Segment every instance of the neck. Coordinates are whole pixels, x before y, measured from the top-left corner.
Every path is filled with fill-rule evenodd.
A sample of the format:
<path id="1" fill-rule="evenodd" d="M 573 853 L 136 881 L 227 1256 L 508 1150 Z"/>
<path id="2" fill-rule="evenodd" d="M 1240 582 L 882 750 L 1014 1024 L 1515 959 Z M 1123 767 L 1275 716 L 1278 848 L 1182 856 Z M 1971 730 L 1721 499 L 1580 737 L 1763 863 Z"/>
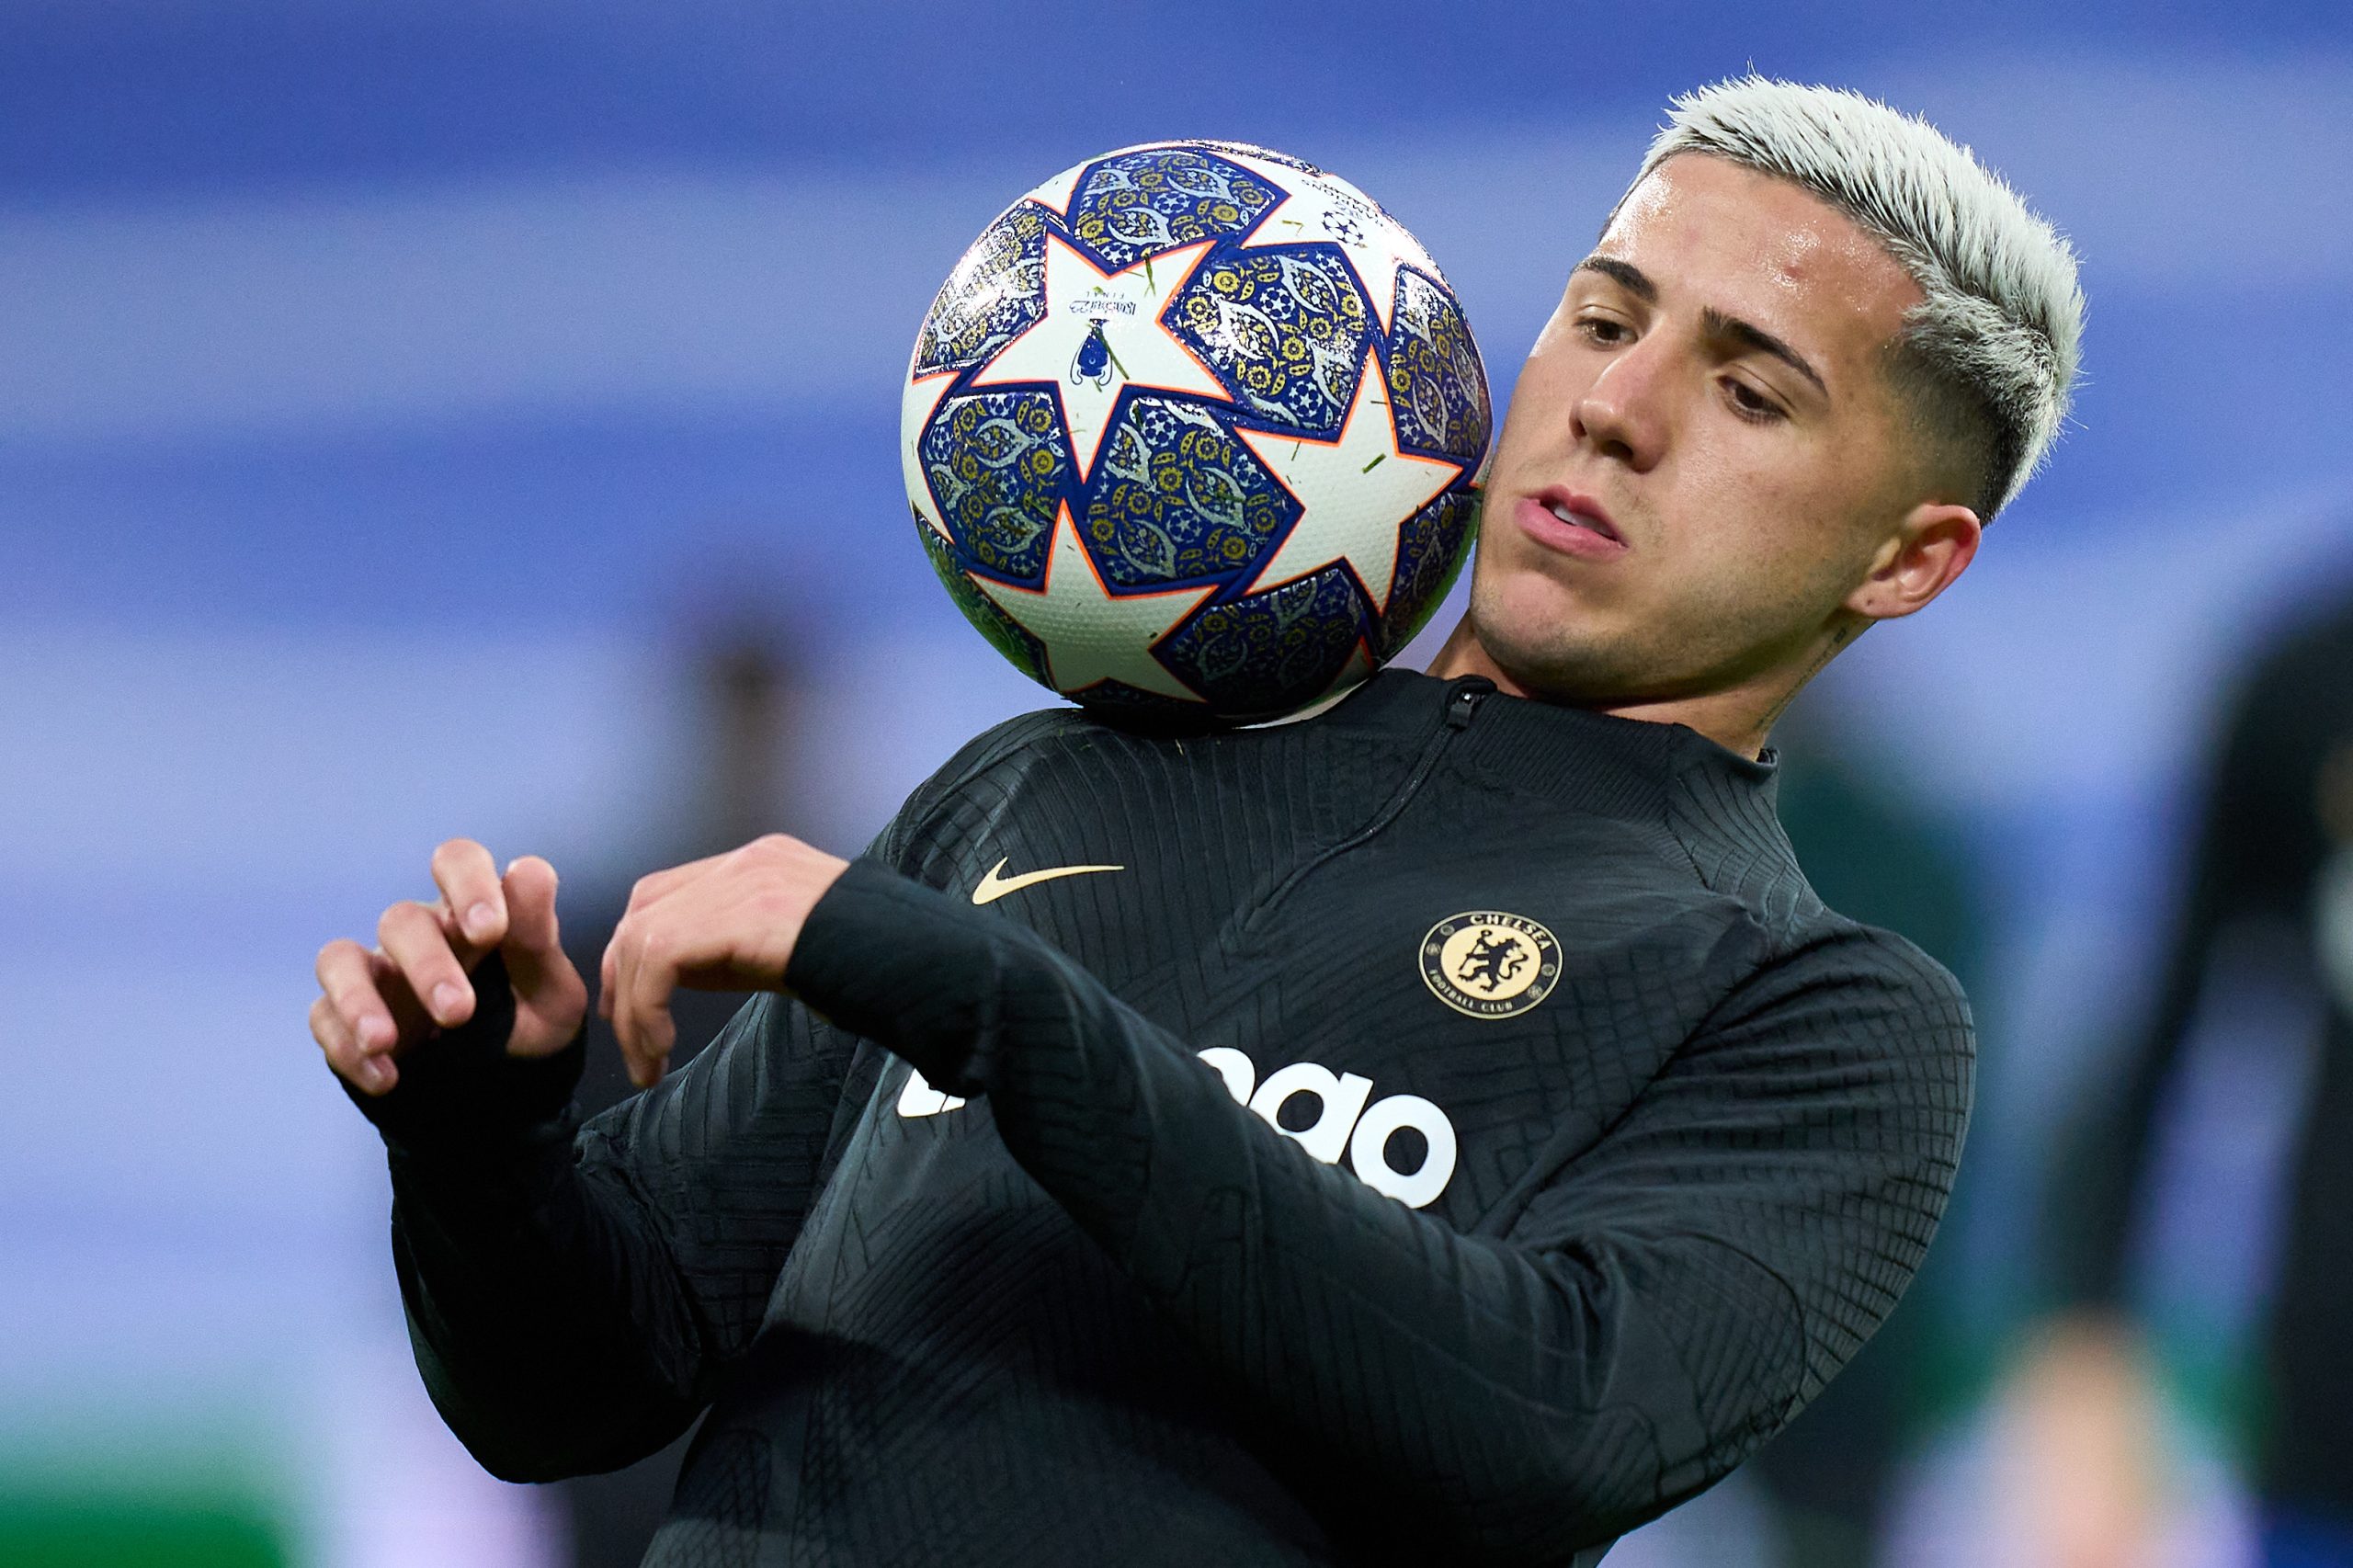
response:
<path id="1" fill-rule="evenodd" d="M 1566 704 L 1613 716 L 1645 722 L 1681 724 L 1739 755 L 1755 759 L 1762 753 L 1773 724 L 1804 684 L 1837 649 L 1836 642 L 1794 678 L 1787 669 L 1771 669 L 1745 683 L 1716 691 L 1672 699 L 1578 701 Z M 1508 695 L 1552 701 L 1527 688 L 1498 665 L 1479 640 L 1467 615 L 1458 624 L 1426 673 L 1443 679 L 1482 675 Z"/>

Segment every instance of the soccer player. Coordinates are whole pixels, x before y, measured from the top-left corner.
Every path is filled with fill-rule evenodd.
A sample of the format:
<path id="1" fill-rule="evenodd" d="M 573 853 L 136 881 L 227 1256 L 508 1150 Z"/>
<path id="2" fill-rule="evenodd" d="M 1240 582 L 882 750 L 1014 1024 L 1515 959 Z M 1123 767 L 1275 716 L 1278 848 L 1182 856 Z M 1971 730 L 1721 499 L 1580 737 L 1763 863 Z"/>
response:
<path id="1" fill-rule="evenodd" d="M 558 948 L 551 868 L 452 840 L 432 858 L 439 899 L 389 908 L 374 951 L 340 940 L 322 950 L 313 1033 L 391 1152 L 394 1252 L 423 1375 L 445 1418 L 493 1472 L 535 1480 L 624 1464 L 702 1420 L 654 1563 L 1594 1563 L 1613 1539 L 1720 1479 L 1813 1398 L 1891 1309 L 1923 1256 L 1952 1179 L 1971 1094 L 1971 1026 L 1953 982 L 1902 938 L 1839 918 L 1812 895 L 1776 823 L 1769 727 L 1803 683 L 1870 625 L 1922 609 L 1964 572 L 1988 519 L 2040 461 L 2067 403 L 2083 309 L 2067 247 L 2002 184 L 1927 125 L 1849 94 L 1745 78 L 1682 99 L 1529 356 L 1497 446 L 1468 615 L 1428 675 L 1390 671 L 1314 719 L 1211 736 L 1144 737 L 1067 709 L 1026 716 L 976 739 L 909 800 L 867 857 L 848 864 L 780 835 L 645 878 L 604 958 L 598 998 L 645 1093 L 578 1129 L 568 1109 L 587 989 Z M 663 1082 L 676 987 L 759 989 L 720 1043 Z"/>
<path id="2" fill-rule="evenodd" d="M 2073 1142 L 2057 1190 L 2056 1290 L 2068 1308 L 2027 1370 L 2028 1409 L 2055 1415 L 2043 1444 L 2087 1461 L 2131 1453 L 2146 1437 L 2132 1419 L 2160 1405 L 2146 1378 L 2131 1280 L 2138 1214 L 2152 1181 L 2163 1111 L 2180 1094 L 2196 1035 L 2219 1013 L 2310 1017 L 2313 1081 L 2299 1110 L 2261 1330 L 2260 1382 L 2251 1472 L 2266 1568 L 2353 1568 L 2353 1248 L 2346 1230 L 2353 1198 L 2353 599 L 2339 596 L 2274 639 L 2238 681 L 2197 822 L 2181 905 L 2148 1018 Z M 2133 1562 L 2138 1530 L 2131 1467 L 2087 1462 L 2074 1486 L 2081 1562 Z"/>

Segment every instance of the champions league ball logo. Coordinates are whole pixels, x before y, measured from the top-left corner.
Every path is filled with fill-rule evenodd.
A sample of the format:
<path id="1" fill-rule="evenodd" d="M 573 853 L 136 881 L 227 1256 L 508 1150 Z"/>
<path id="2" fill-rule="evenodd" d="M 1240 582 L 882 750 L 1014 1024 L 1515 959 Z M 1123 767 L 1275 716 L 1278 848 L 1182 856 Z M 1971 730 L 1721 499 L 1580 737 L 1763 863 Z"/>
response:
<path id="1" fill-rule="evenodd" d="M 996 648 L 1040 682 L 1083 703 L 1155 722 L 1246 722 L 1285 715 L 1360 681 L 1417 632 L 1461 566 L 1471 534 L 1492 417 L 1483 367 L 1460 306 L 1435 263 L 1402 226 L 1347 182 L 1279 153 L 1227 142 L 1171 142 L 1120 151 L 1074 167 L 1033 190 L 991 223 L 950 274 L 921 326 L 904 393 L 902 447 L 908 496 L 927 553 L 958 605 Z"/>

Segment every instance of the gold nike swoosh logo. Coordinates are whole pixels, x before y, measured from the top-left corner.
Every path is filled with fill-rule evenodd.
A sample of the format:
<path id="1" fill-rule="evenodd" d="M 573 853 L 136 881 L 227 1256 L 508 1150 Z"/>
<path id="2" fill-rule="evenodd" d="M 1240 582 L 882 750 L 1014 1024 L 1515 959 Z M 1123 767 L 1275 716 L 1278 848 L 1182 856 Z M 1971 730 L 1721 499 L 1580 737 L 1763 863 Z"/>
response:
<path id="1" fill-rule="evenodd" d="M 972 892 L 972 900 L 975 905 L 986 904 L 1011 893 L 1041 882 L 1070 876 L 1124 870 L 1121 865 L 1079 865 L 1050 868 L 1006 878 L 1001 875 L 1009 857 L 991 868 Z"/>

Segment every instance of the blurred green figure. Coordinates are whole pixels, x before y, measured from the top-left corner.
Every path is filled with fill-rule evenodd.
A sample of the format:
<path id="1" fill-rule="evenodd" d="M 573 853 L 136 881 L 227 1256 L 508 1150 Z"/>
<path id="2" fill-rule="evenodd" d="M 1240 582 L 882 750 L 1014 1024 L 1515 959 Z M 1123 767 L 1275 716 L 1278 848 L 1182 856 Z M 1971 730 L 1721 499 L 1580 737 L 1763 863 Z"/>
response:
<path id="1" fill-rule="evenodd" d="M 2353 600 L 2342 599 L 2270 644 L 2245 677 L 2230 708 L 2197 821 L 2184 901 L 2148 1020 L 2053 1188 L 2060 1234 L 2055 1270 L 2066 1312 L 2028 1371 L 2029 1393 L 2076 1452 L 2081 1501 L 2064 1568 L 2131 1563 L 2163 1487 L 2136 1427 L 2155 1409 L 2128 1287 L 2137 1214 L 2157 1163 L 2154 1130 L 2178 1092 L 2189 1042 L 2221 1003 L 2222 983 L 2250 987 L 2314 1022 L 2318 1051 L 2290 1157 L 2289 1185 L 2262 1330 L 2252 1474 L 2267 1568 L 2347 1568 L 2353 1563 Z M 2239 988 L 2231 1010 L 2244 1012 L 2250 992 Z"/>

